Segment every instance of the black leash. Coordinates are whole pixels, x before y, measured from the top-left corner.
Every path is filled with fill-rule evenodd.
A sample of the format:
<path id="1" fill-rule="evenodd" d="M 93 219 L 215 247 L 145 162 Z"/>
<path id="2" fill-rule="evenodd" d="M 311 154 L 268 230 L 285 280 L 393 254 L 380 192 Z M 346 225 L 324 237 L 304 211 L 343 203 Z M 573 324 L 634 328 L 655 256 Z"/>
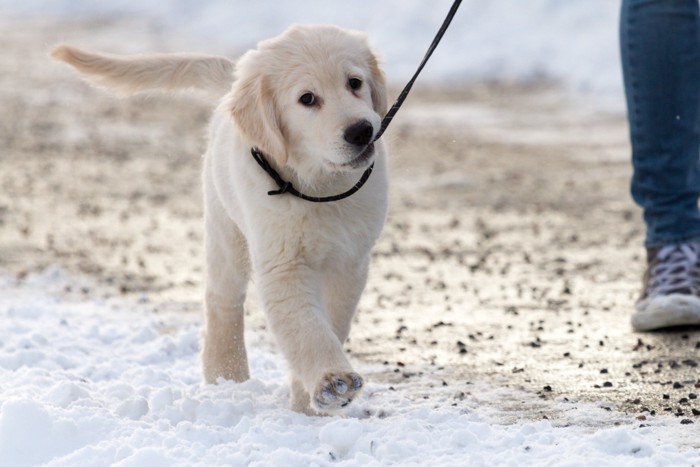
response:
<path id="1" fill-rule="evenodd" d="M 393 105 L 387 113 L 382 121 L 380 129 L 374 141 L 380 138 L 388 126 L 408 95 L 414 83 L 427 62 L 438 45 L 456 13 L 461 3 L 461 0 L 455 0 L 451 8 L 432 42 L 420 64 L 413 76 L 406 85 Z"/>
<path id="2" fill-rule="evenodd" d="M 269 196 L 287 193 L 304 200 L 312 202 L 329 202 L 341 200 L 350 196 L 355 193 L 364 185 L 371 175 L 374 166 L 374 162 L 367 168 L 358 182 L 346 192 L 336 195 L 324 197 L 315 197 L 306 195 L 298 191 L 291 182 L 284 180 L 266 160 L 263 153 L 257 148 L 253 146 L 251 153 L 254 159 L 264 171 L 268 173 L 278 186 L 278 190 L 267 191 Z M 395 102 L 384 117 L 381 123 L 380 130 L 370 144 L 378 140 L 383 134 L 408 95 L 417 78 L 442 38 L 461 4 L 461 0 L 455 0 L 451 8 L 416 71 L 404 88 Z"/>

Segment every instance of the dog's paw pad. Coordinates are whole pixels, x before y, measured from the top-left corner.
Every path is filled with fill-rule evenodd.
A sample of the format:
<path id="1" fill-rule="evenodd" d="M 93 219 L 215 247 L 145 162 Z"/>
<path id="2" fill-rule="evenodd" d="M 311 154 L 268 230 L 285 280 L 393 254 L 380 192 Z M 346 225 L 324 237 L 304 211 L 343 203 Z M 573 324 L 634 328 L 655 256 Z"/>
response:
<path id="1" fill-rule="evenodd" d="M 316 409 L 322 412 L 330 412 L 347 407 L 362 388 L 364 382 L 361 376 L 356 373 L 330 373 L 324 376 L 312 398 Z"/>

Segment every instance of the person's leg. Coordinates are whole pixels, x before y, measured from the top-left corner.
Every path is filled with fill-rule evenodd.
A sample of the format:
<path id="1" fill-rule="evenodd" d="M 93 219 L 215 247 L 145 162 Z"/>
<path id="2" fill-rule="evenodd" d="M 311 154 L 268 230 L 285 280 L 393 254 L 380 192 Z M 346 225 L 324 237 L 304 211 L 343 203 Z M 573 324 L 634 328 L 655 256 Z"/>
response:
<path id="1" fill-rule="evenodd" d="M 647 229 L 645 241 L 648 255 L 648 264 L 641 296 L 631 321 L 635 330 L 648 330 L 679 325 L 700 325 L 700 212 L 698 205 L 700 184 L 700 14 L 697 0 L 623 0 L 620 24 L 620 44 L 632 147 L 633 174 L 631 188 L 633 199 L 642 208 Z"/>
<path id="2" fill-rule="evenodd" d="M 631 188 L 633 198 L 643 209 L 647 228 L 646 247 L 655 247 L 686 242 L 700 241 L 700 212 L 697 205 L 700 192 L 700 16 L 697 0 L 623 0 L 620 28 L 621 52 L 632 147 L 633 173 Z"/>

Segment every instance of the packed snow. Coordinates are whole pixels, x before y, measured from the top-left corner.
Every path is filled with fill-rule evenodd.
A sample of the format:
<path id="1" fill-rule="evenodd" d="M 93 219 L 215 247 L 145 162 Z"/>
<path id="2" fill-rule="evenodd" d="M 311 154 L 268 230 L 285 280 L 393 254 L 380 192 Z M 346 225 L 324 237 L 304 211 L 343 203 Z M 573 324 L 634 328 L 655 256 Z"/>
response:
<path id="1" fill-rule="evenodd" d="M 260 330 L 248 330 L 252 379 L 243 383 L 224 382 L 218 385 L 202 385 L 200 377 L 199 347 L 200 317 L 181 313 L 155 313 L 149 308 L 147 295 L 133 302 L 118 298 L 71 299 L 67 292 L 93 288 L 89 278 L 71 276 L 57 267 L 23 279 L 3 278 L 0 287 L 0 467 L 43 466 L 140 466 L 283 465 L 287 466 L 332 465 L 357 466 L 386 465 L 590 465 L 700 465 L 700 452 L 678 447 L 677 441 L 689 435 L 677 419 L 656 417 L 642 428 L 635 419 L 615 427 L 595 430 L 582 424 L 555 427 L 548 419 L 502 424 L 493 411 L 469 401 L 453 406 L 453 388 L 437 389 L 429 399 L 411 397 L 411 391 L 370 381 L 358 403 L 346 417 L 310 417 L 287 410 L 286 365 Z M 578 404 L 571 408 L 577 418 L 602 419 L 616 416 L 595 405 Z M 375 369 L 361 363 L 358 370 L 370 373 Z"/>

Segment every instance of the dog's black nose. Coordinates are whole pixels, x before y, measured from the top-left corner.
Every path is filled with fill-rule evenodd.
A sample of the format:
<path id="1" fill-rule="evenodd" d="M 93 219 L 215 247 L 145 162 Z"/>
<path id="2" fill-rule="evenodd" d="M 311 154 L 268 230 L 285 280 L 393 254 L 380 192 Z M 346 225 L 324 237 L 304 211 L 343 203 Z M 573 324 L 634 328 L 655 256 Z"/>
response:
<path id="1" fill-rule="evenodd" d="M 374 132 L 374 129 L 371 123 L 367 120 L 362 120 L 345 129 L 344 138 L 348 143 L 357 146 L 364 146 L 370 143 Z"/>

